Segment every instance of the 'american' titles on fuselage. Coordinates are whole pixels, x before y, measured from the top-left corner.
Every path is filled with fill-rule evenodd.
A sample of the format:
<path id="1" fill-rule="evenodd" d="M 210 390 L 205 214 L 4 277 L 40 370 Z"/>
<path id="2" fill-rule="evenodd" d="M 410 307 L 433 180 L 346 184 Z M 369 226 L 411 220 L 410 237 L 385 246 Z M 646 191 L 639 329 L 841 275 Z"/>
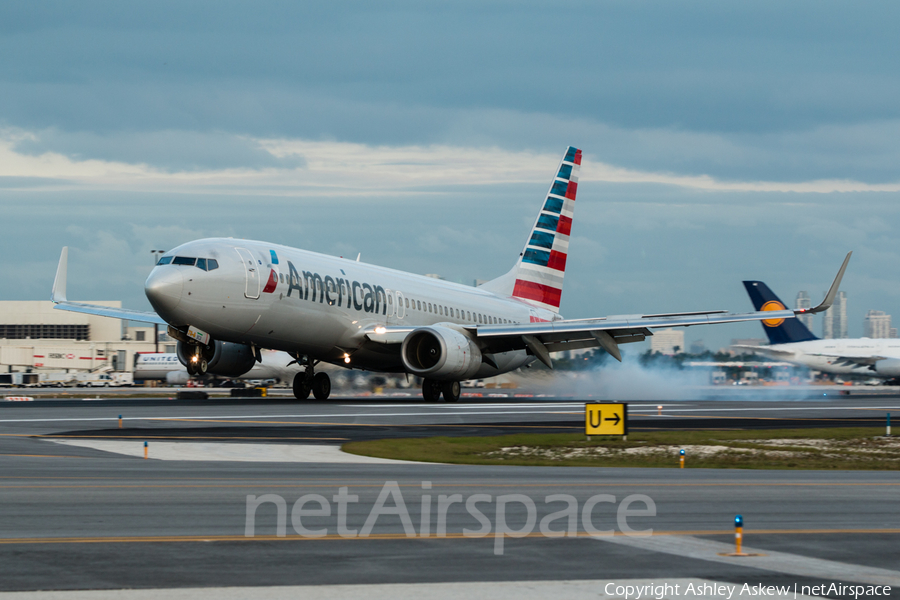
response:
<path id="1" fill-rule="evenodd" d="M 289 272 L 287 297 L 291 297 L 293 291 L 297 290 L 299 299 L 315 302 L 327 303 L 328 305 L 342 307 L 345 296 L 347 300 L 346 308 L 352 308 L 358 311 L 386 315 L 388 306 L 385 288 L 379 285 L 375 285 L 327 275 L 323 278 L 319 273 L 308 271 L 299 272 L 291 261 L 287 261 Z M 273 268 L 268 283 L 263 291 L 270 293 L 275 291 L 279 277 Z"/>

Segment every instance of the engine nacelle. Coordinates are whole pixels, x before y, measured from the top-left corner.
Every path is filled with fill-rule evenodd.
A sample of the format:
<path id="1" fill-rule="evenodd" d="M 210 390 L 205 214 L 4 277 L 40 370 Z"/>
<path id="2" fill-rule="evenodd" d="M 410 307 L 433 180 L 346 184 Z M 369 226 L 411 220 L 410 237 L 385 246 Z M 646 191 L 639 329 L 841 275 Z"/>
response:
<path id="1" fill-rule="evenodd" d="M 255 365 L 255 358 L 251 347 L 247 345 L 214 340 L 208 345 L 200 345 L 201 357 L 208 362 L 207 373 L 228 377 L 238 377 L 248 372 Z M 180 341 L 177 345 L 177 355 L 180 362 L 186 366 L 196 350 L 197 346 Z"/>
<path id="2" fill-rule="evenodd" d="M 874 369 L 879 376 L 891 378 L 895 378 L 900 377 L 900 359 L 885 359 L 875 362 Z"/>
<path id="3" fill-rule="evenodd" d="M 438 380 L 459 381 L 472 378 L 482 365 L 482 354 L 475 342 L 465 334 L 450 328 L 441 326 L 431 326 L 416 329 L 407 336 L 403 342 L 401 352 L 402 361 L 408 371 L 419 376 Z"/>

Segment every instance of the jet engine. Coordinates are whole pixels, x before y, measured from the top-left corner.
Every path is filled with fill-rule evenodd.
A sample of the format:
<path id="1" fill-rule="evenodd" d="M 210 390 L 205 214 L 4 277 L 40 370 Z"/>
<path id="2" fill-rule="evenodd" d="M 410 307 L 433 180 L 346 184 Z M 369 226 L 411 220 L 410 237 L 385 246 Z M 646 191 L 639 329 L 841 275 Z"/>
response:
<path id="1" fill-rule="evenodd" d="M 447 327 L 439 326 L 417 328 L 407 336 L 402 344 L 401 355 L 404 366 L 413 374 L 435 380 L 458 381 L 472 378 L 482 365 L 482 353 L 473 340 L 463 333 Z"/>
<path id="2" fill-rule="evenodd" d="M 874 367 L 875 372 L 880 376 L 890 378 L 896 378 L 900 377 L 900 359 L 882 359 L 875 362 Z"/>
<path id="3" fill-rule="evenodd" d="M 177 354 L 179 361 L 187 367 L 199 346 L 200 352 L 200 358 L 208 363 L 206 373 L 228 377 L 238 377 L 249 371 L 255 365 L 255 358 L 251 347 L 246 345 L 216 340 L 212 340 L 209 345 L 193 345 L 180 341 L 177 345 Z"/>

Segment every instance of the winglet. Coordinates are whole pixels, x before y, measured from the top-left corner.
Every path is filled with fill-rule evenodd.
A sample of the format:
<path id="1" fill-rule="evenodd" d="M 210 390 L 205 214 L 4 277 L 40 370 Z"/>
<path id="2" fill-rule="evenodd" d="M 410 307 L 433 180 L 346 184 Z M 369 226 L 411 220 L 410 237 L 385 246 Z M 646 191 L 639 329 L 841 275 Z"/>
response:
<path id="1" fill-rule="evenodd" d="M 839 271 L 824 299 L 819 305 L 813 308 L 797 310 L 793 311 L 797 314 L 816 313 L 828 310 L 832 305 L 852 253 L 852 251 L 847 254 Z"/>
<path id="2" fill-rule="evenodd" d="M 57 271 L 52 290 L 51 300 L 54 303 L 66 302 L 67 270 L 67 265 L 68 247 L 63 247 L 61 253 Z"/>

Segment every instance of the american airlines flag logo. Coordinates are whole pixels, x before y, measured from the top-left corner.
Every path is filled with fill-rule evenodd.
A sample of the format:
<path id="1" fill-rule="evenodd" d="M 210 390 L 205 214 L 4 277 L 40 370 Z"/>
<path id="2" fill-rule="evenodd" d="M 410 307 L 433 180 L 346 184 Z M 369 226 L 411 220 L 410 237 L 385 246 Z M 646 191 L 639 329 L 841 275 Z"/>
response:
<path id="1" fill-rule="evenodd" d="M 522 257 L 512 295 L 556 312 L 559 308 L 570 235 L 582 155 L 582 151 L 570 146 L 562 161 L 531 234 Z"/>

